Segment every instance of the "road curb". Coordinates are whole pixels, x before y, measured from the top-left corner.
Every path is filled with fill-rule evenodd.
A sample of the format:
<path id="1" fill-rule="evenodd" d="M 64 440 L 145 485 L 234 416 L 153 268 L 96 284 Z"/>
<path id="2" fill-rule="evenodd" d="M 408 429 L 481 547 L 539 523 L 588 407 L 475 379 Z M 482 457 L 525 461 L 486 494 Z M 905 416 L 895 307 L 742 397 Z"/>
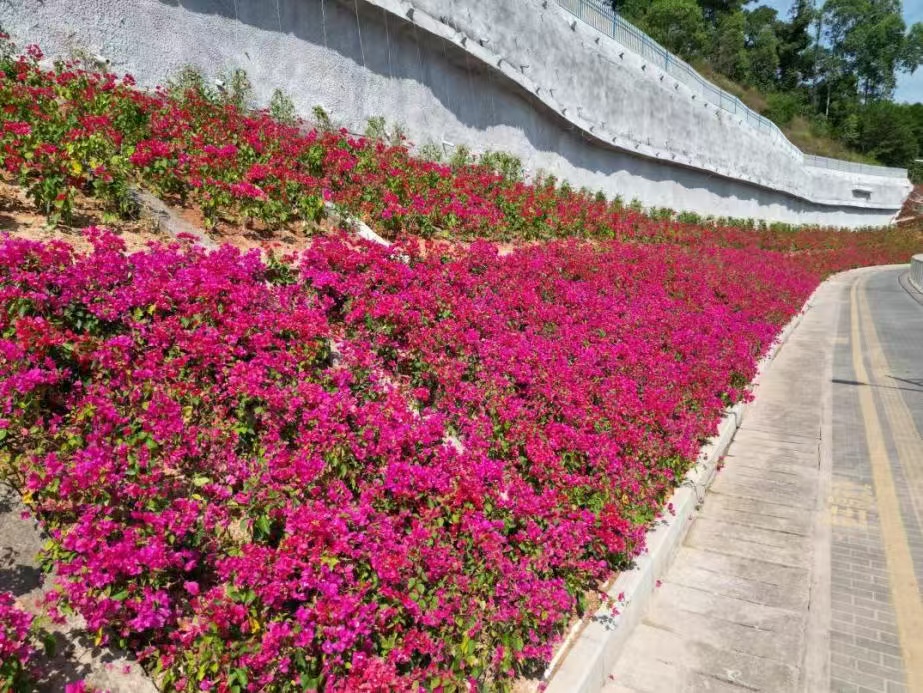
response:
<path id="1" fill-rule="evenodd" d="M 603 605 L 590 619 L 584 619 L 573 627 L 558 651 L 566 653 L 557 660 L 553 660 L 546 673 L 547 693 L 597 693 L 606 685 L 608 675 L 616 662 L 626 641 L 644 614 L 659 579 L 665 574 L 695 517 L 695 513 L 716 474 L 719 463 L 730 445 L 745 416 L 748 407 L 746 403 L 739 403 L 728 411 L 719 424 L 718 432 L 702 449 L 696 463 L 666 503 L 673 505 L 673 514 L 666 513 L 646 535 L 647 551 L 637 558 L 632 569 L 621 574 L 607 591 L 609 597 L 620 604 L 619 612 L 613 616 L 610 607 Z M 758 385 L 765 372 L 810 309 L 819 290 L 828 281 L 843 275 L 839 274 L 829 278 L 814 290 L 799 312 L 782 330 L 767 354 L 760 360 L 753 384 Z"/>

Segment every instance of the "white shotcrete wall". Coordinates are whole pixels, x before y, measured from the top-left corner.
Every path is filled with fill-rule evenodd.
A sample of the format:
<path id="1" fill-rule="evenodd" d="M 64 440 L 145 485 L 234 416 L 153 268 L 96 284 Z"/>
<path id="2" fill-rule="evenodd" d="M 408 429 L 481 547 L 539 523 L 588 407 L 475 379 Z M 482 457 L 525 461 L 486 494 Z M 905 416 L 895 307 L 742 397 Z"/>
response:
<path id="1" fill-rule="evenodd" d="M 690 90 L 606 36 L 577 20 L 550 0 L 132 0 L 6 0 L 0 4 L 0 23 L 20 45 L 37 42 L 49 55 L 64 55 L 79 50 L 108 57 L 115 71 L 132 73 L 143 85 L 161 84 L 184 65 L 195 65 L 211 75 L 236 66 L 246 69 L 263 104 L 276 86 L 291 96 L 302 114 L 319 104 L 338 122 L 360 132 L 372 115 L 403 126 L 412 141 L 507 151 L 520 157 L 529 171 L 544 170 L 572 183 L 645 204 L 713 215 L 849 227 L 886 224 L 892 220 L 912 187 L 905 178 L 846 173 L 808 166 L 784 146 L 694 96 Z"/>

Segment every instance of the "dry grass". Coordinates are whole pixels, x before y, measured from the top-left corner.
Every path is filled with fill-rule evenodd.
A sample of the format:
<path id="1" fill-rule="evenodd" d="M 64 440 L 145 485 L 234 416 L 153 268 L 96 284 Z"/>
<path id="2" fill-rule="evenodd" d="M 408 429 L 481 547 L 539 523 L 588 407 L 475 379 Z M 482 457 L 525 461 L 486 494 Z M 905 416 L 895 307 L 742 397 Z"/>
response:
<path id="1" fill-rule="evenodd" d="M 717 72 L 707 62 L 695 62 L 694 67 L 702 76 L 715 85 L 737 97 L 753 110 L 761 114 L 768 106 L 768 102 L 764 94 L 756 88 L 744 86 Z"/>
<path id="2" fill-rule="evenodd" d="M 873 158 L 855 151 L 840 142 L 825 135 L 817 133 L 810 121 L 802 116 L 796 116 L 789 124 L 781 128 L 790 141 L 806 153 L 850 161 L 875 165 L 880 163 Z"/>

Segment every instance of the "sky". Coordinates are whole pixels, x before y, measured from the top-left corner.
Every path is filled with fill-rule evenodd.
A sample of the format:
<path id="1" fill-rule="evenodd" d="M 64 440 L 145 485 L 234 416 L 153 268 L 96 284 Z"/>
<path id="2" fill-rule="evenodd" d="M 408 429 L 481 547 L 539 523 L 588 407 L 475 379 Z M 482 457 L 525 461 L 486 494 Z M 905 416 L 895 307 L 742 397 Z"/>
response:
<path id="1" fill-rule="evenodd" d="M 898 84 L 894 96 L 895 100 L 905 102 L 923 102 L 923 65 L 911 75 L 904 73 L 898 73 Z M 915 22 L 923 22 L 923 0 L 903 0 L 905 22 L 909 25 Z M 764 4 L 772 7 L 778 10 L 780 17 L 786 17 L 792 5 L 792 0 L 756 0 L 748 6 L 752 8 Z"/>

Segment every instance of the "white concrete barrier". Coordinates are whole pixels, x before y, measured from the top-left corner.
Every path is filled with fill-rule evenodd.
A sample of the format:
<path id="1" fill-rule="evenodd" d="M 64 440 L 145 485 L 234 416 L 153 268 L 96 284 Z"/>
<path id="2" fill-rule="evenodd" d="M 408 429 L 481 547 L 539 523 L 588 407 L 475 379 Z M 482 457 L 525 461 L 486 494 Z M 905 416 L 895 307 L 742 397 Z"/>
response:
<path id="1" fill-rule="evenodd" d="M 911 260 L 911 265 L 909 278 L 911 283 L 919 292 L 923 293 L 923 253 L 914 256 Z"/>
<path id="2" fill-rule="evenodd" d="M 275 87 L 289 94 L 302 115 L 320 104 L 337 123 L 361 132 L 367 119 L 376 115 L 401 125 L 414 143 L 508 152 L 520 158 L 529 172 L 547 171 L 572 185 L 655 206 L 716 216 L 845 227 L 878 226 L 892 221 L 911 188 L 906 178 L 819 167 L 782 142 L 741 122 L 742 117 L 716 107 L 670 73 L 547 0 L 273 0 L 44 0 L 5 0 L 0 3 L 0 23 L 21 46 L 37 42 L 50 57 L 80 52 L 109 59 L 114 72 L 130 72 L 146 87 L 164 82 L 182 66 L 193 64 L 212 77 L 228 69 L 246 69 L 260 104 L 267 103 Z"/>

